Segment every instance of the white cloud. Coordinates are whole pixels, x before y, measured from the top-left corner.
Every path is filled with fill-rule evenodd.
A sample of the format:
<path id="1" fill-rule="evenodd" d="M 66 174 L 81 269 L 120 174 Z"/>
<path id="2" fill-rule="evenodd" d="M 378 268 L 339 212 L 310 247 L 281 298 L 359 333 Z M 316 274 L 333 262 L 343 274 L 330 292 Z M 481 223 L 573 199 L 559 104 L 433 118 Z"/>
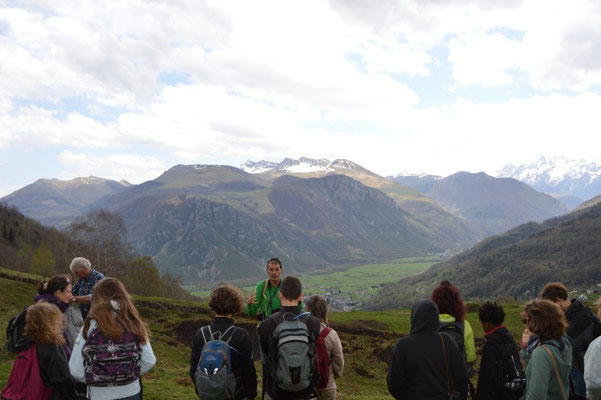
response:
<path id="1" fill-rule="evenodd" d="M 61 164 L 68 169 L 62 173 L 61 179 L 72 179 L 76 177 L 88 176 L 92 175 L 115 180 L 120 180 L 124 179 L 132 183 L 141 183 L 144 181 L 153 179 L 160 175 L 166 168 L 165 164 L 161 161 L 151 156 L 143 156 L 135 154 L 113 154 L 106 156 L 101 156 L 85 153 L 73 153 L 67 149 L 59 154 L 58 158 Z"/>

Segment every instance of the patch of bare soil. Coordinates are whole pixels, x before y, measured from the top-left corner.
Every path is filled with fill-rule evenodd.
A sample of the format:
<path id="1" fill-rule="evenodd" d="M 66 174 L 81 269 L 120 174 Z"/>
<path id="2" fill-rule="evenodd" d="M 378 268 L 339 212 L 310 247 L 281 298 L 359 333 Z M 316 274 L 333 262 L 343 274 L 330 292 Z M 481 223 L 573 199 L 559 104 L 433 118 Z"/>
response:
<path id="1" fill-rule="evenodd" d="M 385 362 L 389 367 L 390 365 L 392 360 L 392 356 L 394 348 L 393 344 L 387 345 L 389 346 L 379 348 L 375 348 L 371 354 L 371 357 L 373 357 L 380 361 Z"/>
<path id="2" fill-rule="evenodd" d="M 185 320 L 172 325 L 165 327 L 165 334 L 171 336 L 179 343 L 188 347 L 192 347 L 194 335 L 201 327 L 210 324 L 211 320 L 200 320 Z M 246 330 L 249 334 L 253 348 L 253 357 L 257 360 L 259 356 L 258 341 L 256 331 L 256 323 L 235 323 L 236 326 Z"/>
<path id="3" fill-rule="evenodd" d="M 334 322 L 329 325 L 339 333 L 344 333 L 376 337 L 386 339 L 397 338 L 400 336 L 396 333 L 379 330 L 381 329 L 388 329 L 387 325 L 381 322 L 373 320 L 355 320 L 348 322 Z"/>
<path id="4" fill-rule="evenodd" d="M 362 368 L 355 364 L 352 364 L 351 366 L 354 371 L 359 375 L 365 378 L 373 379 L 375 376 L 370 372 Z"/>

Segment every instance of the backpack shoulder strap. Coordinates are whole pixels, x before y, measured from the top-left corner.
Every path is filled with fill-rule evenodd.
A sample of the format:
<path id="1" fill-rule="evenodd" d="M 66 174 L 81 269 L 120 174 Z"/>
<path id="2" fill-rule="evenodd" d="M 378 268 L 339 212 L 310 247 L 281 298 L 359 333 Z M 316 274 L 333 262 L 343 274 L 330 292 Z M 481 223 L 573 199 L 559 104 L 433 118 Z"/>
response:
<path id="1" fill-rule="evenodd" d="M 320 338 L 325 340 L 326 336 L 332 331 L 332 328 L 328 327 L 326 327 L 320 332 L 319 336 Z"/>
<path id="2" fill-rule="evenodd" d="M 201 328 L 201 333 L 203 337 L 205 344 L 209 342 L 211 340 L 213 340 L 213 334 L 211 330 L 210 325 L 206 325 Z M 205 328 L 207 328 L 209 334 L 209 338 L 207 341 L 207 337 L 205 333 L 206 332 Z"/>
<path id="3" fill-rule="evenodd" d="M 225 341 L 228 345 L 232 338 L 236 329 L 236 327 L 237 326 L 233 325 L 229 327 L 222 333 L 220 333 L 220 340 Z M 229 332 L 229 336 L 226 341 L 225 337 L 228 335 L 228 334 Z"/>
<path id="4" fill-rule="evenodd" d="M 560 389 L 562 393 L 562 396 L 564 400 L 568 400 L 566 397 L 564 388 L 563 387 L 563 383 L 562 383 L 558 368 L 555 358 L 553 354 L 546 345 L 542 345 L 541 347 L 546 350 L 551 359 L 559 385 L 560 385 Z"/>

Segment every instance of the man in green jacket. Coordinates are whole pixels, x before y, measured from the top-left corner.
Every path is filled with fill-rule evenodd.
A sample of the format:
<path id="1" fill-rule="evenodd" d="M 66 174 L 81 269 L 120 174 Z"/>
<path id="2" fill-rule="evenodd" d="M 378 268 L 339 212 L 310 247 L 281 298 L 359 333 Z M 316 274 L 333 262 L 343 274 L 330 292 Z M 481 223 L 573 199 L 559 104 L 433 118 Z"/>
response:
<path id="1" fill-rule="evenodd" d="M 247 304 L 245 308 L 246 312 L 249 316 L 256 316 L 261 321 L 265 319 L 274 313 L 280 310 L 281 305 L 279 296 L 282 268 L 282 262 L 277 258 L 272 258 L 268 261 L 266 271 L 269 278 L 257 283 L 255 291 L 247 300 Z"/>

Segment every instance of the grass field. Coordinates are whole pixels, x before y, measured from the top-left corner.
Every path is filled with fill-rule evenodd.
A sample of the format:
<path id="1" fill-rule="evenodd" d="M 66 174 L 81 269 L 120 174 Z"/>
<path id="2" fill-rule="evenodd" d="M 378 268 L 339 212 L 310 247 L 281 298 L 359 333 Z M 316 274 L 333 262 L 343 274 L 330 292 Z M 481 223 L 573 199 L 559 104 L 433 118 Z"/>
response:
<path id="1" fill-rule="evenodd" d="M 330 313 L 330 324 L 338 333 L 342 342 L 345 359 L 344 376 L 337 381 L 341 399 L 358 400 L 378 400 L 391 398 L 387 391 L 386 380 L 388 365 L 396 341 L 410 332 L 410 309 L 398 309 L 386 311 L 355 311 Z M 144 378 L 144 398 L 154 400 L 196 400 L 192 382 L 188 375 L 190 347 L 194 333 L 201 326 L 209 322 L 211 318 L 205 304 L 200 302 L 179 301 L 159 298 L 148 298 L 135 296 L 137 307 L 149 327 L 151 334 L 150 338 L 158 363 Z M 0 277 L 0 293 L 3 299 L 0 305 L 0 388 L 4 386 L 15 357 L 4 350 L 6 324 L 10 318 L 31 303 L 35 290 L 34 285 Z M 506 316 L 505 323 L 513 333 L 518 341 L 523 328 L 519 314 L 524 306 L 514 303 L 505 306 Z M 480 351 L 483 341 L 482 329 L 477 316 L 477 304 L 469 303 L 467 318 L 473 328 L 477 350 L 476 371 L 479 366 Z M 256 343 L 255 327 L 258 322 L 243 315 L 235 317 L 236 324 L 248 330 L 252 340 Z M 260 361 L 255 357 L 260 384 Z"/>

